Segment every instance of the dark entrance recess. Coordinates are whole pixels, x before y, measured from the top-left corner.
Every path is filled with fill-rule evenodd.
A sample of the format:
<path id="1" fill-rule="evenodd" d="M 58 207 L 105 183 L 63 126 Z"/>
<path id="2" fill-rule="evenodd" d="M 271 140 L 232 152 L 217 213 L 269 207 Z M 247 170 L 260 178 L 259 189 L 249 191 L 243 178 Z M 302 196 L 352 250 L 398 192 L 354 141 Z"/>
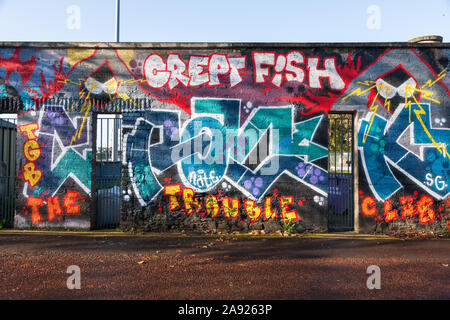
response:
<path id="1" fill-rule="evenodd" d="M 354 230 L 354 205 L 353 201 L 354 183 L 353 145 L 354 141 L 353 133 L 354 125 L 354 115 L 350 113 L 329 113 L 329 164 L 328 169 L 329 179 L 329 197 L 328 202 L 329 206 L 328 215 L 328 229 L 331 231 L 349 231 Z"/>
<path id="2" fill-rule="evenodd" d="M 16 157 L 16 146 L 17 124 L 17 114 L 0 114 L 0 228 L 12 228 L 14 224 L 15 196 Z"/>
<path id="3" fill-rule="evenodd" d="M 95 228 L 100 229 L 119 227 L 120 222 L 121 180 L 121 160 L 122 154 L 121 131 L 121 124 L 122 116 L 119 114 L 98 114 L 96 122 L 96 133 L 97 131 L 96 144 L 96 215 Z"/>

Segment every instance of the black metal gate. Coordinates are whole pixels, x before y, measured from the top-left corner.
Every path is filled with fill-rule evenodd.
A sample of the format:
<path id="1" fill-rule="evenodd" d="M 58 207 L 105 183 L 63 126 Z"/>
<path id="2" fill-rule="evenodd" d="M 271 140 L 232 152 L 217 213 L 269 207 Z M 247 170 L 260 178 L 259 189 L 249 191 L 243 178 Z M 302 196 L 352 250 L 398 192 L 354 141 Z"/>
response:
<path id="1" fill-rule="evenodd" d="M 114 228 L 120 225 L 121 182 L 121 164 L 120 160 L 122 155 L 121 132 L 121 115 L 117 114 L 99 114 L 96 123 L 97 124 L 96 157 L 96 228 Z"/>
<path id="2" fill-rule="evenodd" d="M 353 138 L 354 120 L 353 114 L 347 113 L 329 113 L 329 163 L 329 195 L 328 202 L 329 206 L 328 223 L 328 229 L 331 231 L 347 231 L 354 230 L 354 206 L 353 197 L 354 185 L 353 150 L 354 136 Z"/>
<path id="3" fill-rule="evenodd" d="M 15 162 L 16 152 L 17 118 L 15 114 L 1 114 L 0 117 L 0 192 L 0 228 L 12 228 L 14 224 L 15 193 L 16 160 Z"/>

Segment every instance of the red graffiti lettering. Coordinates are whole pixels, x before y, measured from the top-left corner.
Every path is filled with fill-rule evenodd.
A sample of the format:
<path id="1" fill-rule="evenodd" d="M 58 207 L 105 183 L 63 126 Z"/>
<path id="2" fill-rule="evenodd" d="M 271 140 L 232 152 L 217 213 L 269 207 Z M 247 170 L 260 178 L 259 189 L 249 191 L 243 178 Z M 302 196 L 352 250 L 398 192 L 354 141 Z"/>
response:
<path id="1" fill-rule="evenodd" d="M 432 207 L 434 203 L 434 201 L 432 197 L 426 195 L 422 195 L 419 201 L 417 201 L 417 211 L 419 214 L 419 223 L 422 224 L 427 224 L 432 222 L 435 218 L 435 212 Z"/>
<path id="2" fill-rule="evenodd" d="M 42 219 L 42 217 L 39 211 L 39 207 L 42 207 L 43 205 L 44 199 L 40 197 L 30 197 L 32 196 L 28 197 L 27 203 L 26 205 L 31 208 L 31 219 L 33 224 L 35 224 L 41 221 Z"/>
<path id="3" fill-rule="evenodd" d="M 80 213 L 80 205 L 76 205 L 76 201 L 79 196 L 79 193 L 74 191 L 73 191 L 68 190 L 66 194 L 63 201 L 63 207 L 66 211 L 66 215 L 79 215 Z"/>
<path id="4" fill-rule="evenodd" d="M 47 203 L 48 221 L 51 221 L 56 218 L 56 216 L 60 215 L 62 214 L 62 210 L 60 204 L 60 202 L 58 196 L 54 196 L 56 197 L 50 197 L 46 198 Z"/>
<path id="5" fill-rule="evenodd" d="M 367 217 L 371 217 L 375 215 L 377 212 L 376 203 L 374 199 L 372 197 L 368 196 L 364 198 L 361 204 L 361 210 L 363 214 Z"/>
<path id="6" fill-rule="evenodd" d="M 414 201 L 412 196 L 401 196 L 400 199 L 401 209 L 402 219 L 406 220 L 414 216 L 416 213 L 413 202 L 415 202 Z"/>
<path id="7" fill-rule="evenodd" d="M 392 210 L 392 205 L 391 200 L 386 200 L 384 204 L 384 211 L 385 221 L 388 222 L 398 219 L 398 217 L 397 210 L 393 209 Z"/>

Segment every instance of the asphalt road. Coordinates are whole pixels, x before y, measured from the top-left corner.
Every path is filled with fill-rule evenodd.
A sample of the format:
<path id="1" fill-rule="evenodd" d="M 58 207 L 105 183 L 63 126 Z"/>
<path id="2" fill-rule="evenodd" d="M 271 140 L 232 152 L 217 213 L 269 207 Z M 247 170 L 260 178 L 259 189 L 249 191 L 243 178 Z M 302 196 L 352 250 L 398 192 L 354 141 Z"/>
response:
<path id="1" fill-rule="evenodd" d="M 272 237 L 157 235 L 139 236 L 120 234 L 89 233 L 81 235 L 75 234 L 2 232 L 0 234 L 0 299 L 228 299 L 443 299 L 450 299 L 450 279 L 449 275 L 450 243 L 449 239 L 435 240 L 402 240 L 385 237 L 333 235 L 319 235 L 306 238 L 294 237 Z M 66 283 L 68 277 L 67 268 L 72 265 L 80 266 L 81 273 L 81 290 L 68 290 Z M 369 265 L 378 265 L 381 271 L 381 289 L 369 290 L 365 284 L 369 276 L 366 272 Z"/>

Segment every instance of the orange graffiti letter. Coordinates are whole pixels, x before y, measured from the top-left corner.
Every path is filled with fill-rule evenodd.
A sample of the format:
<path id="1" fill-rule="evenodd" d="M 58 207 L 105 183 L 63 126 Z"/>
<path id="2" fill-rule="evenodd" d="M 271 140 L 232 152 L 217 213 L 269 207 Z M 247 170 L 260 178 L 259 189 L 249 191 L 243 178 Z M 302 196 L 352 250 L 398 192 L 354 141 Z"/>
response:
<path id="1" fill-rule="evenodd" d="M 48 221 L 52 221 L 57 215 L 61 215 L 62 213 L 62 208 L 61 210 L 60 202 L 58 196 L 54 196 L 56 197 L 50 197 L 46 198 L 47 202 L 48 217 Z"/>
<path id="2" fill-rule="evenodd" d="M 27 202 L 27 206 L 31 207 L 31 214 L 32 224 L 35 224 L 41 221 L 42 219 L 42 217 L 39 211 L 39 207 L 41 207 L 43 205 L 44 199 L 40 197 L 35 197 L 29 196 Z"/>
<path id="3" fill-rule="evenodd" d="M 80 214 L 80 205 L 76 205 L 76 199 L 78 198 L 79 194 L 78 192 L 68 190 L 67 193 L 64 198 L 63 203 L 63 207 L 64 207 L 66 211 L 66 215 L 76 215 Z"/>
<path id="4" fill-rule="evenodd" d="M 393 209 L 392 208 L 391 200 L 386 200 L 384 204 L 384 211 L 385 221 L 388 222 L 398 219 L 397 210 Z"/>
<path id="5" fill-rule="evenodd" d="M 400 196 L 401 210 L 402 218 L 405 220 L 414 216 L 416 213 L 413 203 L 413 199 L 412 196 L 402 196 L 401 198 Z"/>
<path id="6" fill-rule="evenodd" d="M 420 199 L 417 203 L 417 210 L 419 214 L 419 223 L 422 224 L 427 224 L 435 220 L 435 212 L 433 208 L 432 207 L 434 202 L 433 198 L 427 195 L 422 195 Z"/>
<path id="7" fill-rule="evenodd" d="M 370 217 L 376 214 L 377 212 L 376 203 L 374 199 L 372 197 L 368 196 L 364 198 L 361 203 L 361 210 L 366 217 Z"/>

